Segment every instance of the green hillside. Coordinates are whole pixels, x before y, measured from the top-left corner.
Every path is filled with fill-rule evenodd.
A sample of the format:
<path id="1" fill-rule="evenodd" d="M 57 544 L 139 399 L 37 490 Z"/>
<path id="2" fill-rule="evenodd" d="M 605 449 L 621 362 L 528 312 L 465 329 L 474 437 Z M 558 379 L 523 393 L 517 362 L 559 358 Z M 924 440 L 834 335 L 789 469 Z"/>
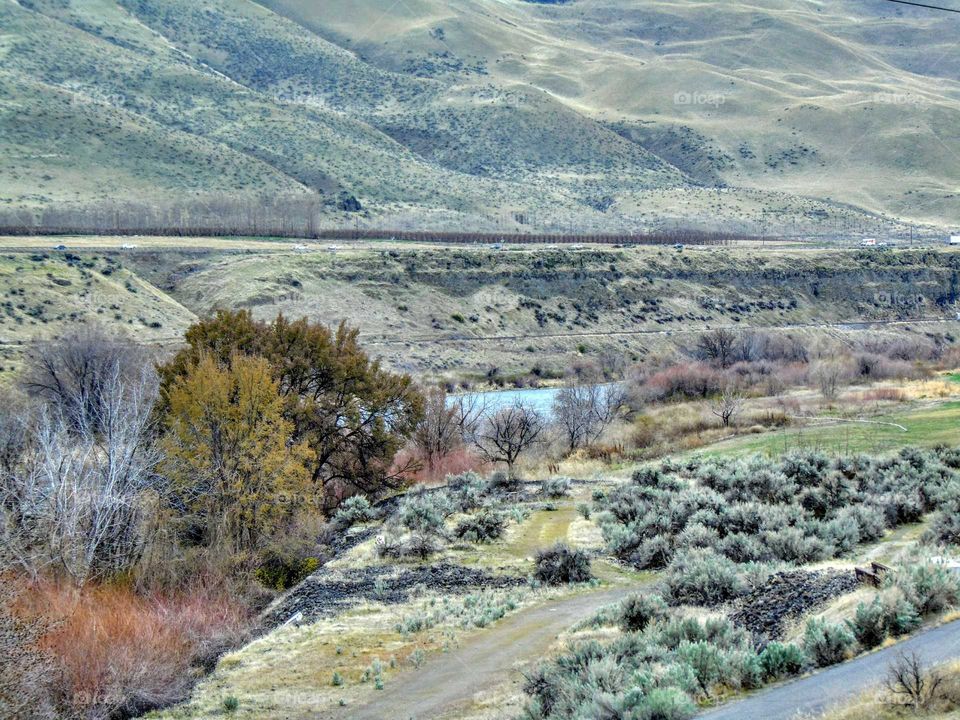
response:
<path id="1" fill-rule="evenodd" d="M 575 229 L 655 229 L 679 223 L 753 231 L 848 232 L 905 232 L 897 220 L 937 227 L 955 224 L 956 179 L 960 174 L 960 84 L 954 79 L 960 63 L 950 49 L 956 28 L 939 15 L 865 0 L 846 0 L 829 5 L 799 0 L 740 3 L 590 1 L 558 4 L 489 0 L 456 3 L 422 0 L 387 5 L 377 0 L 332 0 L 319 5 L 298 0 L 216 0 L 200 4 L 177 0 L 7 0 L 0 8 L 0 209 L 49 209 L 121 201 L 176 204 L 211 197 L 301 197 L 317 205 L 320 224 L 353 224 L 357 209 L 342 198 L 359 198 L 361 221 L 373 226 Z"/>

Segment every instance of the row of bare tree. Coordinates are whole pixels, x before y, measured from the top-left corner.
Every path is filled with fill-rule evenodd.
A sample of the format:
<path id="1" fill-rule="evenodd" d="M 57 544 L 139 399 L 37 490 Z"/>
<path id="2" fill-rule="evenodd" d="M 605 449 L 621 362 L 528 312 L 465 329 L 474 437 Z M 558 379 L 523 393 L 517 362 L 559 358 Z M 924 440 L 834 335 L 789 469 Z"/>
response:
<path id="1" fill-rule="evenodd" d="M 71 235 L 80 234 L 185 236 L 262 236 L 313 239 L 353 240 L 374 237 L 390 237 L 405 241 L 460 243 L 544 243 L 567 244 L 579 243 L 669 245 L 676 244 L 715 245 L 728 243 L 742 235 L 693 229 L 676 229 L 653 232 L 577 233 L 422 231 L 393 228 L 336 227 L 336 210 L 355 209 L 359 206 L 352 198 L 334 198 L 305 194 L 258 196 L 232 196 L 213 194 L 177 203 L 114 201 L 83 205 L 75 204 L 52 205 L 37 212 L 25 209 L 0 210 L 0 235 Z"/>
<path id="2" fill-rule="evenodd" d="M 562 440 L 565 451 L 571 452 L 595 442 L 626 407 L 626 394 L 621 385 L 579 384 L 573 380 L 557 392 L 549 418 L 532 406 L 519 400 L 504 406 L 493 404 L 484 394 L 466 394 L 449 397 L 440 387 L 427 390 L 424 417 L 412 439 L 431 470 L 446 456 L 463 447 L 474 448 L 487 462 L 505 464 L 512 476 L 517 462 L 525 452 L 545 442 L 551 429 Z"/>

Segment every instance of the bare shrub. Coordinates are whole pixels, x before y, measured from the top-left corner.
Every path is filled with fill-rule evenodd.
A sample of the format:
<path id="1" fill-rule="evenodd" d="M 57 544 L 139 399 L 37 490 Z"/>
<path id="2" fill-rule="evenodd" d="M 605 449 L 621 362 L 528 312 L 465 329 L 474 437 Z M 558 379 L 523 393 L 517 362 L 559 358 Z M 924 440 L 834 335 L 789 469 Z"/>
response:
<path id="1" fill-rule="evenodd" d="M 0 586 L 0 656 L 4 657 L 0 665 L 0 718 L 34 718 L 38 720 L 51 720 L 58 716 L 53 702 L 53 658 L 39 648 L 38 643 L 48 628 L 39 618 L 24 619 L 15 612 L 16 595 L 12 577 L 3 577 Z"/>
<path id="2" fill-rule="evenodd" d="M 840 392 L 850 378 L 850 372 L 846 364 L 838 361 L 822 361 L 814 365 L 810 374 L 812 380 L 825 399 L 834 400 L 838 397 Z"/>
<path id="3" fill-rule="evenodd" d="M 726 385 L 723 390 L 710 404 L 711 413 L 721 420 L 723 427 L 729 427 L 736 418 L 742 411 L 745 403 L 745 399 L 742 393 L 731 385 Z"/>
<path id="4" fill-rule="evenodd" d="M 215 583 L 199 584 L 172 595 L 141 596 L 118 585 L 78 589 L 66 584 L 39 583 L 24 593 L 17 607 L 21 618 L 29 622 L 43 621 L 49 628 L 38 641 L 40 646 L 51 656 L 56 683 L 54 701 L 61 717 L 84 717 L 96 720 L 136 714 L 183 699 L 189 691 L 193 666 L 211 667 L 217 656 L 244 640 L 249 620 L 246 611 Z"/>
<path id="5" fill-rule="evenodd" d="M 721 391 L 723 384 L 723 375 L 715 369 L 703 363 L 684 363 L 672 366 L 651 375 L 646 379 L 639 391 L 640 399 L 647 402 L 690 399 L 704 399 Z"/>
<path id="6" fill-rule="evenodd" d="M 155 388 L 152 370 L 141 369 L 141 376 L 131 379 L 115 364 L 109 377 L 99 379 L 96 387 L 97 397 L 85 399 L 86 413 L 69 418 L 66 409 L 57 405 L 43 410 L 30 431 L 34 440 L 15 467 L 0 476 L 0 531 L 4 558 L 34 577 L 45 571 L 66 576 L 80 585 L 95 576 L 128 571 L 137 561 L 147 541 L 144 532 L 151 503 L 148 496 L 157 489 L 158 480 L 153 471 L 160 457 L 147 441 Z"/>
<path id="7" fill-rule="evenodd" d="M 461 428 L 461 410 L 455 405 L 448 405 L 446 393 L 441 387 L 434 387 L 424 392 L 424 415 L 417 424 L 413 434 L 413 441 L 427 465 L 428 471 L 432 473 L 440 462 L 460 446 L 463 439 Z"/>
<path id="8" fill-rule="evenodd" d="M 937 670 L 927 671 L 918 653 L 910 653 L 899 653 L 896 658 L 888 667 L 884 685 L 890 696 L 890 704 L 910 706 L 914 711 L 927 710 L 943 697 L 944 678 Z"/>

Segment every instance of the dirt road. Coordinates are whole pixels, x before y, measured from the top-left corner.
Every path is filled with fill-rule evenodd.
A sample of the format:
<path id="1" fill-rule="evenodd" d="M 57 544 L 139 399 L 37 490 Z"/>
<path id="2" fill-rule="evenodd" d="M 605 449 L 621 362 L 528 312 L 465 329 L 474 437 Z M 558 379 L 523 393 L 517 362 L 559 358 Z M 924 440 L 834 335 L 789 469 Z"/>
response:
<path id="1" fill-rule="evenodd" d="M 378 698 L 365 705 L 342 708 L 328 717 L 355 720 L 424 720 L 455 711 L 459 707 L 469 703 L 475 693 L 494 686 L 509 678 L 518 662 L 534 660 L 545 653 L 559 634 L 605 605 L 618 601 L 635 589 L 625 587 L 583 594 L 528 609 L 509 616 L 490 629 L 478 634 L 469 642 L 456 650 L 434 656 L 419 669 L 406 672 L 390 680 Z"/>

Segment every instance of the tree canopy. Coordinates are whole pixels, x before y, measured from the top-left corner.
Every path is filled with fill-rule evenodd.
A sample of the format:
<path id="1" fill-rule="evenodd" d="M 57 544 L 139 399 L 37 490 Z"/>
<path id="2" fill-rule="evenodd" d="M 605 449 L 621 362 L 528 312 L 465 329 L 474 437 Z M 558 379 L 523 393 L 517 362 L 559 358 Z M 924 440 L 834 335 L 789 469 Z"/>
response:
<path id="1" fill-rule="evenodd" d="M 358 490 L 369 494 L 401 484 L 406 468 L 393 466 L 394 456 L 415 430 L 423 412 L 423 399 L 409 375 L 391 373 L 369 358 L 359 344 L 358 330 L 341 323 L 335 331 L 306 319 L 291 320 L 281 315 L 270 323 L 256 320 L 249 311 L 223 311 L 194 325 L 185 334 L 187 345 L 171 361 L 159 369 L 161 380 L 161 412 L 169 407 L 171 388 L 206 356 L 228 368 L 240 357 L 258 356 L 266 360 L 282 401 L 282 415 L 292 426 L 291 441 L 305 443 L 309 449 L 307 466 L 315 485 L 333 497 Z"/>

